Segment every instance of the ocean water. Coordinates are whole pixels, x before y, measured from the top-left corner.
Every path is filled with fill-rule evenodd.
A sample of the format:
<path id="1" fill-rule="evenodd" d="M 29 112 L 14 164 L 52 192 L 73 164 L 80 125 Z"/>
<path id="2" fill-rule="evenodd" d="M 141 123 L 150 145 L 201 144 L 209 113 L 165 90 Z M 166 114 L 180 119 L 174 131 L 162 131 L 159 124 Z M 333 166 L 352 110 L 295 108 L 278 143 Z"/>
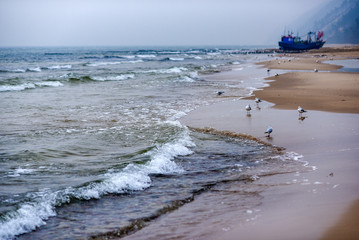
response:
<path id="1" fill-rule="evenodd" d="M 250 95 L 254 89 L 264 86 L 263 79 L 267 73 L 263 70 L 256 70 L 253 62 L 270 58 L 267 54 L 257 54 L 255 49 L 227 48 L 92 48 L 0 48 L 0 239 L 98 239 L 127 236 L 151 225 L 155 220 L 196 201 L 196 197 L 215 192 L 214 188 L 228 188 L 242 184 L 247 185 L 262 176 L 297 170 L 303 164 L 298 162 L 299 155 L 279 152 L 274 148 L 249 139 L 243 139 L 224 134 L 216 134 L 192 130 L 180 124 L 179 119 L 198 107 L 227 99 L 217 95 L 217 90 L 238 98 Z M 230 69 L 250 73 L 249 79 L 238 81 L 222 81 L 207 80 L 205 76 Z M 199 223 L 207 217 L 197 213 Z M 182 219 L 192 218 L 192 213 Z M 243 208 L 255 202 L 249 201 Z"/>

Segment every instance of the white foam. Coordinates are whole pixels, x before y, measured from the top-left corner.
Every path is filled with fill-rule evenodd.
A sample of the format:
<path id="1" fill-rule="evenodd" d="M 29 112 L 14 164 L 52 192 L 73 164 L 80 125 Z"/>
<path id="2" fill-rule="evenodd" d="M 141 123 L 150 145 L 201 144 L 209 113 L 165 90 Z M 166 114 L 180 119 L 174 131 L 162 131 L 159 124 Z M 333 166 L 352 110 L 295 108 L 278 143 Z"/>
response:
<path id="1" fill-rule="evenodd" d="M 304 156 L 295 152 L 287 152 L 283 155 L 278 155 L 277 157 L 282 160 L 285 161 L 290 160 L 301 161 L 301 160 L 303 157 Z M 306 163 L 308 162 L 304 161 L 302 162 Z"/>
<path id="2" fill-rule="evenodd" d="M 186 129 L 179 138 L 171 142 L 161 145 L 149 152 L 144 154 L 145 155 L 150 156 L 150 161 L 143 165 L 130 164 L 121 171 L 117 172 L 109 171 L 106 175 L 105 173 L 106 180 L 100 183 L 94 183 L 80 189 L 79 189 L 75 195 L 78 198 L 88 199 L 95 198 L 100 198 L 102 195 L 110 193 L 122 193 L 128 191 L 139 191 L 150 187 L 151 183 L 150 174 L 159 173 L 166 174 L 183 172 L 182 168 L 176 164 L 173 160 L 176 156 L 192 154 L 192 151 L 187 147 L 194 145 L 188 134 L 188 130 Z M 169 121 L 168 124 L 180 124 L 176 121 Z"/>
<path id="3" fill-rule="evenodd" d="M 123 80 L 132 79 L 136 76 L 133 74 L 121 74 L 123 75 L 113 76 L 101 77 L 97 76 L 91 77 L 93 80 L 100 81 L 118 81 Z"/>
<path id="4" fill-rule="evenodd" d="M 155 55 L 136 55 L 136 57 L 141 58 L 154 58 L 157 56 Z"/>
<path id="5" fill-rule="evenodd" d="M 12 239 L 17 235 L 25 233 L 34 230 L 38 227 L 45 224 L 44 220 L 45 220 L 52 216 L 55 216 L 56 214 L 54 207 L 56 203 L 57 193 L 53 193 L 49 194 L 40 192 L 37 194 L 39 197 L 39 201 L 34 202 L 30 202 L 22 204 L 17 211 L 11 213 L 4 216 L 2 221 L 0 225 L 0 239 Z"/>
<path id="6" fill-rule="evenodd" d="M 188 75 L 190 76 L 183 76 L 178 79 L 178 82 L 195 82 L 196 80 L 197 78 L 198 80 L 198 72 L 196 71 L 192 71 L 194 72 L 189 72 Z"/>
<path id="7" fill-rule="evenodd" d="M 41 87 L 59 87 L 64 86 L 61 82 L 57 81 L 46 81 L 42 82 L 36 82 L 35 85 Z"/>
<path id="8" fill-rule="evenodd" d="M 198 72 L 196 71 L 192 72 L 189 73 L 189 74 L 191 78 L 195 78 L 195 79 L 199 77 Z"/>
<path id="9" fill-rule="evenodd" d="M 124 58 L 130 59 L 134 59 L 136 57 L 132 55 L 127 55 L 125 56 L 121 56 Z"/>
<path id="10" fill-rule="evenodd" d="M 33 72 L 41 72 L 41 68 L 40 67 L 36 67 L 34 68 L 27 68 L 26 71 Z"/>
<path id="11" fill-rule="evenodd" d="M 183 137 L 173 142 L 165 144 L 157 148 L 151 152 L 151 160 L 147 166 L 149 173 L 160 173 L 164 174 L 173 173 L 179 173 L 185 171 L 172 160 L 177 156 L 181 156 L 188 155 L 194 153 L 187 147 L 195 145 L 191 140 L 189 136 L 183 136 Z"/>
<path id="12" fill-rule="evenodd" d="M 32 83 L 24 83 L 26 84 L 16 85 L 4 85 L 0 86 L 0 92 L 13 91 L 21 91 L 27 89 L 31 89 L 35 88 L 35 85 Z"/>
<path id="13" fill-rule="evenodd" d="M 114 173 L 108 173 L 105 175 L 107 179 L 100 183 L 94 183 L 87 186 L 78 190 L 75 195 L 78 198 L 83 199 L 100 198 L 102 195 L 110 193 L 123 193 L 127 191 L 138 191 L 143 190 L 149 187 L 151 183 L 151 180 L 148 174 L 142 169 L 144 168 L 139 165 L 130 164 L 120 172 Z"/>
<path id="14" fill-rule="evenodd" d="M 44 82 L 26 83 L 18 85 L 4 85 L 0 86 L 0 92 L 13 91 L 22 91 L 28 89 L 33 89 L 37 87 L 60 87 L 64 85 L 61 82 L 57 81 L 42 81 Z"/>
<path id="15" fill-rule="evenodd" d="M 72 73 L 68 73 L 60 76 L 60 78 L 69 78 L 74 76 L 75 75 L 71 72 Z"/>
<path id="16" fill-rule="evenodd" d="M 170 57 L 169 59 L 172 61 L 182 61 L 185 59 L 183 58 L 178 58 Z"/>
<path id="17" fill-rule="evenodd" d="M 150 161 L 144 165 L 130 164 L 123 169 L 117 172 L 113 170 L 103 175 L 105 180 L 101 182 L 93 182 L 86 186 L 76 189 L 70 187 L 61 191 L 51 192 L 50 190 L 29 194 L 28 197 L 33 199 L 33 202 L 28 202 L 21 205 L 17 211 L 10 213 L 3 217 L 0 226 L 0 239 L 9 239 L 13 238 L 17 235 L 31 231 L 43 225 L 48 218 L 56 215 L 55 207 L 68 202 L 71 197 L 88 200 L 94 198 L 100 198 L 102 195 L 112 193 L 122 193 L 130 191 L 140 191 L 150 187 L 151 183 L 150 174 L 158 173 L 167 174 L 183 172 L 184 170 L 172 160 L 177 156 L 182 155 L 187 155 L 193 152 L 187 147 L 194 146 L 189 134 L 189 130 L 181 125 L 178 121 L 169 121 L 162 123 L 183 127 L 183 132 L 173 141 L 158 146 L 153 150 L 145 154 L 150 157 Z"/>
<path id="18" fill-rule="evenodd" d="M 46 68 L 50 70 L 61 69 L 71 69 L 72 67 L 72 65 L 57 65 L 48 67 Z"/>
<path id="19" fill-rule="evenodd" d="M 12 70 L 5 70 L 8 72 L 19 73 L 23 73 L 27 71 L 23 69 L 14 69 Z"/>
<path id="20" fill-rule="evenodd" d="M 246 90 L 250 90 L 249 91 L 248 95 L 251 96 L 253 93 L 255 91 L 260 90 L 254 87 L 246 87 Z"/>
<path id="21" fill-rule="evenodd" d="M 29 169 L 17 168 L 19 169 L 15 169 L 14 173 L 17 174 L 29 174 L 35 171 L 34 169 Z"/>
<path id="22" fill-rule="evenodd" d="M 163 69 L 151 70 L 145 71 L 143 72 L 152 73 L 160 73 L 165 74 L 176 73 L 180 73 L 184 71 L 186 71 L 189 69 L 182 67 L 173 67 L 168 69 Z"/>
<path id="23" fill-rule="evenodd" d="M 134 61 L 129 61 L 123 63 L 139 63 L 144 61 L 142 60 L 132 60 Z"/>
<path id="24" fill-rule="evenodd" d="M 50 217 L 56 215 L 55 207 L 64 203 L 69 202 L 70 196 L 72 196 L 78 199 L 84 199 L 88 200 L 94 198 L 99 198 L 103 195 L 109 193 L 122 193 L 128 191 L 135 191 L 142 190 L 150 186 L 151 181 L 147 171 L 143 171 L 144 168 L 140 166 L 130 164 L 122 171 L 118 173 L 109 173 L 104 176 L 108 178 L 100 183 L 93 183 L 79 189 L 75 189 L 70 187 L 64 190 L 55 192 L 46 191 L 29 194 L 29 197 L 33 197 L 34 201 L 22 204 L 17 211 L 10 213 L 5 216 L 0 224 L 0 239 L 12 239 L 17 235 L 35 230 L 36 228 L 46 224 L 45 221 Z"/>
<path id="25" fill-rule="evenodd" d="M 182 82 L 195 82 L 195 80 L 187 76 L 185 76 L 181 78 L 177 81 Z"/>
<path id="26" fill-rule="evenodd" d="M 86 66 L 95 67 L 99 66 L 114 65 L 121 64 L 124 62 L 98 62 L 94 63 L 87 63 Z"/>
<path id="27" fill-rule="evenodd" d="M 207 53 L 207 55 L 214 56 L 222 54 L 218 52 L 213 52 L 211 53 Z"/>

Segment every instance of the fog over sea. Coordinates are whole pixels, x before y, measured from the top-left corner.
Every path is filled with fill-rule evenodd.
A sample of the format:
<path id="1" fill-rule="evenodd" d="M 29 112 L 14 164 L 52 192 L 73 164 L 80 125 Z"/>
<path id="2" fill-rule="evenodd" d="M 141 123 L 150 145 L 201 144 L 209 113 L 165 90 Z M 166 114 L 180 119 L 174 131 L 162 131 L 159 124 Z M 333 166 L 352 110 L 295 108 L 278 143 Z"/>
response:
<path id="1" fill-rule="evenodd" d="M 155 47 L 151 48 L 79 47 L 53 48 L 0 48 L 0 239 L 74 239 L 97 238 L 104 236 L 125 236 L 151 224 L 154 220 L 195 201 L 195 197 L 220 187 L 224 188 L 244 183 L 248 192 L 252 183 L 262 176 L 297 170 L 303 164 L 298 161 L 300 155 L 293 153 L 279 153 L 274 148 L 252 140 L 191 130 L 179 122 L 180 118 L 196 108 L 209 104 L 248 96 L 265 85 L 263 79 L 267 74 L 264 69 L 257 70 L 254 62 L 271 58 L 268 54 L 258 54 L 256 49 L 236 47 L 216 48 Z M 207 80 L 206 76 L 231 69 L 251 73 L 249 79 L 234 81 L 222 81 Z M 232 198 L 242 202 L 245 212 L 260 201 L 257 196 L 233 193 Z M 199 213 L 193 213 L 200 221 L 208 216 Z M 224 96 L 218 96 L 216 91 L 225 91 Z"/>

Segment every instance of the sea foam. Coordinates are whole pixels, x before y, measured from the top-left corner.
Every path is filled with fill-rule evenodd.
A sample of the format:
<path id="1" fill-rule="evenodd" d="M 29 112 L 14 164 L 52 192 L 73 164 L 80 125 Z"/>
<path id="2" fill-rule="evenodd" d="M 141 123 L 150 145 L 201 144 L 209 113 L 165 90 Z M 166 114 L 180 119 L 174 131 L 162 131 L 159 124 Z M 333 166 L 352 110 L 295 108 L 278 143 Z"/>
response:
<path id="1" fill-rule="evenodd" d="M 72 65 L 54 65 L 56 66 L 52 66 L 44 68 L 45 69 L 53 70 L 60 69 L 71 69 L 72 67 Z"/>
<path id="2" fill-rule="evenodd" d="M 27 68 L 26 71 L 29 72 L 41 72 L 41 68 L 40 67 L 36 67 L 34 68 Z"/>
<path id="3" fill-rule="evenodd" d="M 165 69 L 160 69 L 144 71 L 146 74 L 146 72 L 148 73 L 152 73 L 167 74 L 176 73 L 180 73 L 184 71 L 186 71 L 189 69 L 182 67 L 171 67 L 173 68 Z"/>
<path id="4" fill-rule="evenodd" d="M 64 86 L 61 82 L 57 81 L 45 81 L 41 82 L 36 82 L 35 85 L 41 87 L 59 87 Z"/>
<path id="5" fill-rule="evenodd" d="M 35 84 L 31 83 L 24 83 L 26 84 L 14 85 L 4 85 L 0 86 L 0 92 L 13 91 L 21 91 L 27 89 L 32 89 L 36 87 Z"/>
<path id="6" fill-rule="evenodd" d="M 151 186 L 151 180 L 150 175 L 158 173 L 165 174 L 182 173 L 183 169 L 173 161 L 175 157 L 182 155 L 187 155 L 193 152 L 188 148 L 195 145 L 189 135 L 189 130 L 181 125 L 176 119 L 162 123 L 178 126 L 183 128 L 181 134 L 174 140 L 158 146 L 154 149 L 144 154 L 150 158 L 150 161 L 144 164 L 130 164 L 118 172 L 110 171 L 102 176 L 106 179 L 100 182 L 93 182 L 82 187 L 76 188 L 70 187 L 66 189 L 54 192 L 46 190 L 30 194 L 28 194 L 32 201 L 21 204 L 17 210 L 4 215 L 0 223 L 0 239 L 11 239 L 18 235 L 34 230 L 38 227 L 45 225 L 48 218 L 56 215 L 56 207 L 69 202 L 73 198 L 81 200 L 97 199 L 106 194 L 115 193 L 123 193 L 143 190 Z"/>
<path id="7" fill-rule="evenodd" d="M 60 87 L 64 85 L 61 82 L 57 81 L 41 81 L 43 82 L 27 83 L 16 85 L 1 85 L 0 88 L 0 92 L 15 91 L 22 91 L 28 89 L 33 89 L 37 87 Z"/>
<path id="8" fill-rule="evenodd" d="M 151 55 L 153 54 L 149 55 L 136 55 L 136 57 L 141 58 L 154 58 L 157 56 L 155 55 Z"/>
<path id="9" fill-rule="evenodd" d="M 123 75 L 114 76 L 110 76 L 102 77 L 98 76 L 90 77 L 94 80 L 99 81 L 118 81 L 123 80 L 132 79 L 136 76 L 133 74 L 121 74 Z"/>

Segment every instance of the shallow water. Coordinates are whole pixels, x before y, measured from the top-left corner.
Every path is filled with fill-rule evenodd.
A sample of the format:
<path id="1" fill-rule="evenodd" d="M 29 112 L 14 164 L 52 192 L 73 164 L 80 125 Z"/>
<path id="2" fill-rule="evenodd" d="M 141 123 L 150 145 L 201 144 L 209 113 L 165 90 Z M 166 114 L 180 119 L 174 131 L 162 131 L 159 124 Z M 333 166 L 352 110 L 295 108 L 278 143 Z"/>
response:
<path id="1" fill-rule="evenodd" d="M 359 59 L 346 59 L 344 60 L 334 60 L 326 61 L 323 63 L 338 65 L 344 66 L 336 71 L 343 72 L 359 72 Z"/>
<path id="2" fill-rule="evenodd" d="M 242 54 L 248 51 L 234 48 L 223 49 L 185 48 L 129 49 L 107 48 L 0 48 L 0 126 L 0 239 L 11 239 L 22 234 L 19 239 L 82 239 L 88 237 L 126 233 L 151 224 L 152 220 L 194 201 L 195 197 L 225 183 L 254 181 L 256 175 L 266 171 L 277 174 L 277 164 L 282 164 L 283 160 L 273 161 L 279 154 L 269 147 L 247 140 L 194 132 L 179 123 L 177 119 L 199 106 L 224 100 L 215 93 L 221 91 L 236 97 L 247 96 L 256 88 L 264 86 L 262 77 L 266 75 L 265 71 L 253 71 L 252 61 L 269 58 L 263 54 Z M 245 72 L 250 70 L 252 78 L 246 81 L 221 80 L 217 81 L 205 79 L 208 75 L 226 69 L 228 65 L 235 65 L 237 70 Z M 291 157 L 285 160 L 285 166 L 297 166 Z"/>
<path id="3" fill-rule="evenodd" d="M 250 140 L 241 139 L 224 136 L 192 132 L 190 135 L 196 146 L 191 147 L 191 155 L 175 157 L 174 161 L 183 171 L 170 174 L 150 174 L 151 186 L 142 191 L 131 191 L 120 194 L 112 194 L 104 196 L 97 200 L 81 201 L 76 200 L 59 208 L 56 217 L 51 218 L 41 230 L 22 236 L 21 239 L 44 239 L 48 238 L 57 239 L 79 239 L 87 237 L 100 238 L 106 237 L 123 236 L 137 231 L 146 226 L 151 226 L 152 221 L 185 205 L 194 202 L 199 198 L 205 199 L 206 204 L 199 206 L 197 210 L 191 205 L 191 211 L 180 211 L 181 217 L 169 221 L 176 221 L 176 234 L 184 234 L 183 230 L 190 232 L 203 224 L 211 214 L 212 226 L 216 220 L 221 223 L 216 227 L 229 227 L 234 222 L 230 219 L 224 219 L 217 215 L 222 212 L 229 212 L 234 205 L 244 206 L 239 213 L 233 215 L 247 215 L 249 210 L 260 204 L 260 198 L 259 190 L 266 187 L 253 184 L 256 179 L 267 175 L 278 174 L 288 171 L 296 171 L 301 167 L 302 163 L 293 160 L 293 156 L 278 153 L 275 149 Z M 153 231 L 152 239 L 171 234 L 168 230 L 162 229 L 158 231 Z M 191 228 L 178 228 L 178 225 L 188 226 L 190 222 Z M 226 205 L 220 204 L 226 199 Z M 148 239 L 147 233 L 143 238 Z"/>

